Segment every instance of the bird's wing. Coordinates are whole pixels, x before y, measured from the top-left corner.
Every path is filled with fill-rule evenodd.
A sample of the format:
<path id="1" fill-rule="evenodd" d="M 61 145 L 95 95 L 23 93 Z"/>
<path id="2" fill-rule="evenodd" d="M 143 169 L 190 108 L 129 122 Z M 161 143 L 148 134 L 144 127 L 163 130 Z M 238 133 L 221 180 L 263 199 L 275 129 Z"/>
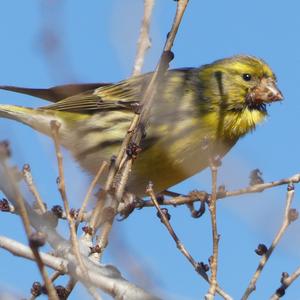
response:
<path id="1" fill-rule="evenodd" d="M 0 86 L 0 89 L 24 94 L 54 102 L 54 103 L 71 96 L 104 86 L 111 85 L 108 83 L 84 83 L 82 84 L 71 84 L 56 86 L 49 88 L 37 89 L 39 88 L 28 88 L 13 86 Z"/>
<path id="2" fill-rule="evenodd" d="M 143 75 L 137 76 L 120 82 L 116 84 L 102 83 L 73 84 L 57 86 L 46 89 L 38 89 L 9 86 L 0 86 L 0 89 L 26 94 L 48 100 L 55 103 L 48 106 L 43 107 L 43 109 L 66 111 L 91 114 L 103 110 L 135 110 L 137 105 L 141 99 L 143 92 L 149 81 L 153 73 L 148 73 Z M 181 69 L 169 70 L 162 81 L 166 80 L 167 76 L 175 73 L 179 76 L 184 77 L 185 81 L 187 81 L 186 74 L 191 74 L 191 72 L 185 72 L 193 69 L 190 68 L 183 68 Z M 175 84 L 179 87 L 182 87 L 178 84 Z"/>
<path id="3" fill-rule="evenodd" d="M 51 105 L 42 108 L 44 109 L 73 112 L 91 114 L 98 111 L 109 110 L 135 110 L 136 106 L 140 100 L 143 89 L 147 83 L 149 78 L 148 74 L 143 76 L 134 77 L 120 82 L 116 84 L 112 84 L 104 86 L 75 95 L 66 98 Z"/>

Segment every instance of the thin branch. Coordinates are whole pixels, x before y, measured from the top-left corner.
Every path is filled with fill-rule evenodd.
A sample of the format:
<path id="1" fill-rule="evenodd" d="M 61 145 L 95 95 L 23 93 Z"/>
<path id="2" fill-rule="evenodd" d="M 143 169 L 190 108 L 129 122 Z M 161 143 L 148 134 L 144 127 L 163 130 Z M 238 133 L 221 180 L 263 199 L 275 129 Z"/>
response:
<path id="1" fill-rule="evenodd" d="M 69 225 L 70 235 L 72 247 L 74 254 L 78 261 L 83 273 L 87 274 L 87 271 L 82 259 L 79 248 L 76 232 L 75 223 L 73 219 L 70 214 L 70 208 L 66 193 L 65 184 L 64 172 L 63 165 L 63 158 L 60 147 L 59 136 L 59 132 L 60 124 L 54 120 L 50 122 L 51 131 L 53 139 L 55 146 L 56 155 L 57 159 L 59 175 L 58 182 L 58 186 L 63 202 L 67 220 Z"/>
<path id="2" fill-rule="evenodd" d="M 269 189 L 277 186 L 289 184 L 294 183 L 299 183 L 300 181 L 300 173 L 298 173 L 288 178 L 286 178 L 279 180 L 266 183 L 259 184 L 247 187 L 243 189 L 236 190 L 231 192 L 225 192 L 224 197 L 219 197 L 221 198 L 233 196 L 236 196 L 244 194 L 261 192 L 265 190 L 265 189 Z"/>
<path id="3" fill-rule="evenodd" d="M 209 279 L 205 271 L 202 267 L 191 255 L 182 243 L 174 231 L 165 213 L 161 209 L 154 192 L 153 189 L 152 184 L 149 184 L 147 191 L 152 201 L 158 212 L 160 218 L 162 222 L 165 226 L 175 242 L 177 247 L 193 266 L 196 271 L 207 281 Z"/>
<path id="4" fill-rule="evenodd" d="M 208 300 L 214 299 L 216 291 L 217 283 L 217 279 L 218 257 L 218 250 L 219 236 L 217 230 L 217 213 L 216 209 L 217 197 L 217 167 L 215 163 L 213 162 L 210 167 L 212 176 L 212 192 L 209 203 L 209 209 L 211 217 L 212 230 L 213 248 L 213 255 L 212 255 L 210 263 L 211 269 L 210 286 L 208 292 L 205 296 L 205 299 Z"/>
<path id="5" fill-rule="evenodd" d="M 67 293 L 65 300 L 66 299 L 67 299 L 73 290 L 77 282 L 77 280 L 76 280 L 72 277 L 71 277 L 68 282 L 65 288 Z"/>
<path id="6" fill-rule="evenodd" d="M 36 262 L 38 266 L 46 287 L 49 298 L 49 299 L 54 300 L 59 300 L 55 289 L 52 282 L 49 277 L 45 266 L 43 261 L 41 257 L 37 247 L 31 247 L 31 249 L 34 255 L 35 259 Z"/>
<path id="7" fill-rule="evenodd" d="M 259 193 L 263 191 L 277 186 L 286 185 L 292 183 L 296 184 L 300 182 L 300 172 L 290 177 L 261 184 L 258 184 L 235 190 L 231 191 L 226 191 L 223 193 L 217 195 L 217 200 L 224 199 L 230 197 L 236 196 L 253 193 Z M 164 199 L 161 203 L 161 205 L 169 205 L 173 206 L 184 205 L 192 203 L 201 201 L 205 201 L 209 196 L 209 194 L 203 191 L 198 192 L 198 197 L 196 198 L 192 195 L 182 195 L 173 192 L 167 191 L 166 194 L 174 197 L 169 199 Z M 154 205 L 151 200 L 140 200 L 136 207 L 153 207 Z"/>
<path id="8" fill-rule="evenodd" d="M 87 192 L 81 207 L 78 214 L 77 219 L 77 224 L 82 221 L 83 215 L 87 205 L 90 198 L 91 194 L 99 180 L 104 171 L 107 166 L 108 165 L 106 161 L 103 161 L 96 175 L 90 185 Z"/>
<path id="9" fill-rule="evenodd" d="M 283 220 L 282 224 L 273 241 L 270 247 L 262 257 L 256 270 L 242 298 L 242 300 L 247 300 L 250 295 L 256 288 L 256 283 L 262 271 L 275 248 L 286 231 L 291 222 L 295 220 L 295 217 L 297 217 L 297 213 L 295 213 L 295 211 L 290 208 L 294 195 L 294 187 L 293 185 L 289 185 L 287 191 L 286 202 Z"/>
<path id="10" fill-rule="evenodd" d="M 144 63 L 144 59 L 146 52 L 151 46 L 151 41 L 149 35 L 150 20 L 151 20 L 152 13 L 155 0 L 144 0 L 144 14 L 141 27 L 140 29 L 140 33 L 137 45 L 137 50 L 133 69 L 132 76 L 136 76 L 140 74 Z"/>
<path id="11" fill-rule="evenodd" d="M 44 213 L 46 212 L 46 208 L 36 187 L 31 173 L 31 169 L 29 165 L 27 164 L 26 163 L 23 167 L 23 176 L 28 187 L 31 192 L 35 198 L 38 206 L 42 213 Z"/>
<path id="12" fill-rule="evenodd" d="M 87 269 L 84 263 L 80 253 L 79 246 L 76 233 L 76 228 L 74 220 L 70 214 L 70 209 L 69 204 L 66 193 L 65 187 L 65 183 L 63 165 L 63 157 L 60 149 L 59 136 L 59 132 L 60 124 L 56 121 L 51 121 L 51 130 L 55 146 L 59 172 L 59 182 L 58 180 L 59 189 L 64 205 L 66 216 L 69 226 L 72 246 L 75 256 L 84 275 L 85 279 L 83 283 L 90 295 L 96 300 L 100 300 L 102 299 L 93 286 L 90 285 L 89 281 L 89 274 Z M 100 168 L 95 177 L 89 188 L 80 211 L 80 218 L 78 217 L 79 220 L 81 220 L 82 215 L 91 193 L 99 178 L 106 167 L 106 163 L 103 163 Z"/>
<path id="13" fill-rule="evenodd" d="M 160 220 L 165 226 L 175 242 L 177 247 L 179 250 L 187 259 L 192 265 L 197 273 L 204 279 L 208 282 L 210 282 L 209 278 L 207 274 L 203 263 L 200 263 L 195 260 L 188 251 L 183 244 L 176 234 L 170 223 L 166 213 L 161 209 L 154 192 L 152 184 L 150 183 L 147 189 L 147 192 L 151 198 L 151 200 L 156 208 L 158 212 Z M 225 299 L 227 300 L 231 300 L 232 298 L 216 284 L 215 289 L 217 293 Z"/>
<path id="14" fill-rule="evenodd" d="M 57 272 L 54 272 L 51 276 L 50 280 L 53 282 L 59 277 L 62 275 L 63 275 L 63 273 L 59 271 L 55 271 Z"/>
<path id="15" fill-rule="evenodd" d="M 7 165 L 5 160 L 1 156 L 0 162 L 3 169 L 7 176 L 13 190 L 13 194 L 15 195 L 15 199 L 17 206 L 17 210 L 21 218 L 27 237 L 31 250 L 34 256 L 39 269 L 41 275 L 43 279 L 48 292 L 49 298 L 54 300 L 58 300 L 57 294 L 51 281 L 49 278 L 46 268 L 42 261 L 38 250 L 38 246 L 33 242 L 33 234 L 32 233 L 30 221 L 24 200 L 16 183 L 16 179 L 14 175 Z"/>
<path id="16" fill-rule="evenodd" d="M 32 232 L 31 231 L 31 227 L 29 217 L 27 213 L 26 207 L 18 187 L 17 188 L 16 180 L 15 176 L 14 176 L 4 160 L 1 159 L 0 163 L 5 172 L 9 177 L 8 179 L 11 183 L 11 187 L 12 187 L 14 192 L 13 192 L 15 196 L 15 200 L 17 205 L 16 209 L 21 218 L 28 240 Z"/>
<path id="17" fill-rule="evenodd" d="M 271 297 L 270 300 L 278 300 L 284 295 L 286 290 L 300 275 L 300 266 L 295 272 L 290 275 L 289 275 L 286 273 L 285 272 L 282 274 L 281 285 Z"/>

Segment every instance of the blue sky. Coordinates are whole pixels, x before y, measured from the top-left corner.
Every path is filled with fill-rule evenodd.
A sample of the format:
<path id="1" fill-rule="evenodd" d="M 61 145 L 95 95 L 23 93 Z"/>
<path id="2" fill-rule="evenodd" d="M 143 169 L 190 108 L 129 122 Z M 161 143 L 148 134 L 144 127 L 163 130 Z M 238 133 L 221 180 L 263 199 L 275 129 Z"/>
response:
<path id="1" fill-rule="evenodd" d="M 191 0 L 174 45 L 175 58 L 170 67 L 198 66 L 235 54 L 251 54 L 262 58 L 270 64 L 278 78 L 278 84 L 284 95 L 284 102 L 269 106 L 269 118 L 253 133 L 240 140 L 225 158 L 219 176 L 219 184 L 224 183 L 228 189 L 246 186 L 250 170 L 257 168 L 262 170 L 264 179 L 268 181 L 290 176 L 299 171 L 299 140 L 298 123 L 300 111 L 299 71 L 300 67 L 299 17 L 300 3 L 296 0 L 285 1 L 273 0 L 244 2 L 236 0 L 206 2 Z M 0 84 L 16 85 L 30 87 L 46 87 L 71 82 L 114 82 L 130 76 L 132 68 L 143 7 L 141 0 L 39 1 L 2 0 L 0 6 L 0 34 L 1 38 L 0 59 Z M 218 205 L 218 227 L 221 235 L 220 246 L 220 264 L 218 276 L 220 284 L 229 294 L 238 299 L 256 268 L 259 259 L 253 251 L 260 242 L 269 245 L 280 224 L 285 200 L 285 187 L 279 187 L 263 193 L 221 200 Z M 165 293 L 166 299 L 187 300 L 200 299 L 207 289 L 207 285 L 195 273 L 178 251 L 170 237 L 157 218 L 154 209 L 144 209 L 135 213 L 127 220 L 116 225 L 115 234 L 128 244 L 129 251 L 152 275 L 156 293 Z M 50 206 L 60 202 L 55 183 L 57 171 L 52 143 L 49 139 L 16 122 L 0 119 L 0 140 L 9 139 L 13 152 L 12 162 L 20 167 L 25 163 L 30 163 L 38 187 L 44 199 Z M 295 222 L 290 228 L 272 257 L 257 285 L 257 290 L 251 299 L 267 299 L 279 285 L 281 271 L 292 273 L 300 264 L 299 222 Z M 191 219 L 187 207 L 170 208 L 174 229 L 197 260 L 204 261 L 211 255 L 211 235 L 208 213 L 201 219 Z M 26 296 L 33 281 L 40 278 L 35 265 L 12 256 L 0 249 L 0 290 L 13 290 Z M 174 14 L 176 2 L 170 0 L 156 2 L 151 29 L 152 47 L 147 56 L 144 71 L 150 71 L 155 67 Z M 82 172 L 65 151 L 65 163 L 69 197 L 73 205 L 78 207 L 83 198 L 90 178 Z M 173 188 L 177 191 L 186 193 L 193 189 L 210 190 L 210 176 L 207 170 Z M 1 214 L 1 233 L 24 242 L 23 229 L 15 216 Z M 46 102 L 31 97 L 0 91 L 0 103 L 39 106 Z M 113 241 L 105 254 L 104 263 L 117 263 L 126 276 L 130 278 L 123 261 L 118 260 L 116 253 L 124 252 Z M 300 299 L 299 285 L 295 283 L 287 292 L 285 299 Z M 51 45 L 58 43 L 58 51 L 44 53 L 44 44 Z M 71 300 L 86 294 L 83 289 L 77 288 Z M 299 209 L 297 188 L 293 206 Z M 144 284 L 135 278 L 135 283 Z"/>

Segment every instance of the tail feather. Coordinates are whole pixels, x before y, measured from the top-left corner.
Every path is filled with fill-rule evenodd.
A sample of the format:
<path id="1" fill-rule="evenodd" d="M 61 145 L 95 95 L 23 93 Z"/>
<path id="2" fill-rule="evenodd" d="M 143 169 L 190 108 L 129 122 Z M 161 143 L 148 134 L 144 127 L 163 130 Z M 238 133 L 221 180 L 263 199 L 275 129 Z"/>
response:
<path id="1" fill-rule="evenodd" d="M 0 84 L 0 89 L 15 92 L 20 93 L 47 100 L 51 102 L 57 102 L 63 99 L 86 91 L 95 89 L 99 87 L 109 85 L 109 83 L 85 83 L 81 84 L 71 84 L 56 86 L 49 88 L 42 89 L 32 88 L 28 88 L 13 86 L 1 86 Z"/>

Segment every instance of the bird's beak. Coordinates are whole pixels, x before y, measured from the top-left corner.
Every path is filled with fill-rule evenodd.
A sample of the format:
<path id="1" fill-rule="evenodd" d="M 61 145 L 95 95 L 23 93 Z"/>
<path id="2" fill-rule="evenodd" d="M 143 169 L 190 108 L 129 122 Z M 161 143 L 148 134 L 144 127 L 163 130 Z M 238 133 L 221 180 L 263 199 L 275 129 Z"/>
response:
<path id="1" fill-rule="evenodd" d="M 258 104 L 263 103 L 269 103 L 283 100 L 283 96 L 281 92 L 276 85 L 274 79 L 270 78 L 262 78 L 259 84 L 252 90 L 251 95 L 252 101 Z"/>

